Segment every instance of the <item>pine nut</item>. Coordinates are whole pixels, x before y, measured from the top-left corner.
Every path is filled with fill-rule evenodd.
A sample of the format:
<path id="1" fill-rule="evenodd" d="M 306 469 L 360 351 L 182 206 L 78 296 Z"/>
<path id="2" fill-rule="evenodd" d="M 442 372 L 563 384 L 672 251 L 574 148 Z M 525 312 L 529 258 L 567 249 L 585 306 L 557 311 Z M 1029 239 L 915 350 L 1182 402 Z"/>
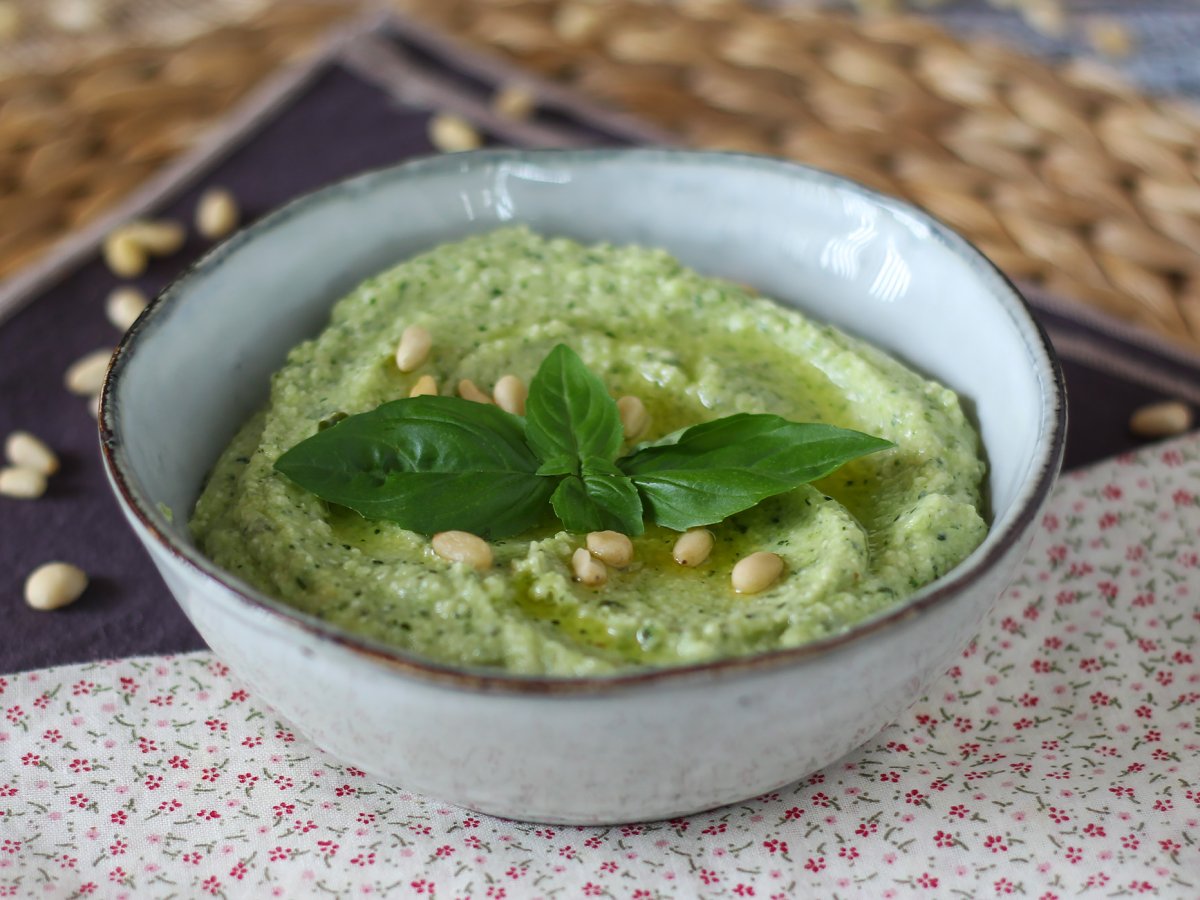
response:
<path id="1" fill-rule="evenodd" d="M 52 562 L 43 565 L 34 570 L 27 578 L 24 587 L 24 594 L 27 604 L 34 609 L 46 611 L 62 608 L 76 601 L 86 588 L 88 584 L 87 576 L 81 569 L 68 563 Z"/>
<path id="2" fill-rule="evenodd" d="M 224 237 L 235 230 L 239 224 L 240 214 L 235 197 L 229 190 L 222 188 L 209 188 L 200 198 L 197 204 L 195 215 L 195 226 L 200 235 L 209 239 L 218 239 Z"/>
<path id="3" fill-rule="evenodd" d="M 1066 12 L 1059 0 L 1027 0 L 1018 9 L 1028 25 L 1036 31 L 1049 37 L 1062 37 L 1066 31 Z"/>
<path id="4" fill-rule="evenodd" d="M 167 256 L 175 253 L 182 247 L 186 239 L 186 231 L 182 224 L 169 220 L 136 220 L 117 229 L 113 235 L 131 238 L 144 252 L 157 256 Z"/>
<path id="5" fill-rule="evenodd" d="M 103 250 L 105 262 L 113 273 L 120 277 L 130 278 L 140 275 L 145 271 L 147 264 L 146 252 L 134 239 L 126 234 L 117 232 L 106 238 Z"/>
<path id="6" fill-rule="evenodd" d="M 486 541 L 476 535 L 463 531 L 448 531 L 435 534 L 431 542 L 434 552 L 443 559 L 468 565 L 477 571 L 485 571 L 492 566 L 493 558 L 492 550 Z"/>
<path id="7" fill-rule="evenodd" d="M 492 100 L 492 107 L 495 112 L 509 119 L 520 120 L 528 119 L 536 106 L 536 100 L 532 92 L 523 86 L 514 84 L 505 86 L 495 94 Z"/>
<path id="8" fill-rule="evenodd" d="M 436 396 L 438 392 L 436 381 L 431 375 L 426 374 L 420 377 L 410 390 L 409 397 L 428 396 Z"/>
<path id="9" fill-rule="evenodd" d="M 428 128 L 428 135 L 435 148 L 444 152 L 454 152 L 477 149 L 482 143 L 482 139 L 478 131 L 466 120 L 456 115 L 440 113 L 431 118 Z"/>
<path id="10" fill-rule="evenodd" d="M 106 315 L 110 323 L 123 332 L 128 330 L 148 304 L 147 298 L 138 288 L 130 286 L 115 288 L 108 296 L 105 307 Z"/>
<path id="11" fill-rule="evenodd" d="M 587 547 L 591 554 L 610 566 L 617 568 L 623 568 L 629 565 L 633 560 L 634 548 L 629 537 L 618 532 L 609 530 L 589 533 L 586 539 Z"/>
<path id="12" fill-rule="evenodd" d="M 1193 413 L 1189 406 L 1179 401 L 1167 401 L 1144 406 L 1135 411 L 1131 417 L 1129 425 L 1131 431 L 1137 436 L 1149 438 L 1158 438 L 1179 435 L 1191 429 L 1193 424 Z"/>
<path id="13" fill-rule="evenodd" d="M 743 558 L 733 568 L 731 578 L 733 589 L 739 593 L 751 594 L 759 592 L 773 585 L 783 573 L 784 563 L 782 558 L 771 552 L 760 551 Z"/>
<path id="14" fill-rule="evenodd" d="M 432 336 L 427 329 L 419 325 L 409 325 L 403 332 L 395 354 L 395 361 L 400 371 L 406 373 L 413 371 L 421 366 L 428 358 L 432 344 Z"/>
<path id="15" fill-rule="evenodd" d="M 528 393 L 527 387 L 517 375 L 508 374 L 501 377 L 497 382 L 493 390 L 494 401 L 500 408 L 514 415 L 523 416 L 525 412 L 526 401 Z"/>
<path id="16" fill-rule="evenodd" d="M 460 397 L 469 401 L 492 404 L 492 398 L 479 388 L 469 379 L 461 379 L 458 384 L 458 393 Z"/>
<path id="17" fill-rule="evenodd" d="M 88 396 L 98 393 L 102 386 L 112 352 L 106 349 L 92 352 L 79 359 L 69 367 L 64 377 L 64 382 L 68 390 L 81 396 Z"/>
<path id="18" fill-rule="evenodd" d="M 643 402 L 637 396 L 623 396 L 617 402 L 618 409 L 626 441 L 633 441 L 639 438 L 649 427 L 650 417 Z"/>
<path id="19" fill-rule="evenodd" d="M 676 541 L 673 551 L 673 557 L 680 566 L 695 567 L 704 563 L 710 555 L 714 545 L 714 537 L 708 529 L 696 528 L 686 532 Z"/>
<path id="20" fill-rule="evenodd" d="M 575 580 L 588 586 L 597 587 L 603 585 L 607 580 L 607 569 L 604 563 L 592 556 L 588 549 L 582 547 L 576 549 L 572 557 L 572 566 Z"/>
<path id="21" fill-rule="evenodd" d="M 14 498 L 29 499 L 40 497 L 46 490 L 46 477 L 43 473 L 33 469 L 19 466 L 0 468 L 0 495 Z"/>
<path id="22" fill-rule="evenodd" d="M 1128 56 L 1133 48 L 1133 38 L 1128 29 L 1118 21 L 1110 19 L 1091 20 L 1086 26 L 1086 33 L 1089 41 L 1093 48 L 1106 56 L 1119 58 Z"/>
<path id="23" fill-rule="evenodd" d="M 25 431 L 15 431 L 8 436 L 5 443 L 5 453 L 7 458 L 13 465 L 39 472 L 47 476 L 54 474 L 59 469 L 59 459 L 47 444 L 35 436 Z"/>

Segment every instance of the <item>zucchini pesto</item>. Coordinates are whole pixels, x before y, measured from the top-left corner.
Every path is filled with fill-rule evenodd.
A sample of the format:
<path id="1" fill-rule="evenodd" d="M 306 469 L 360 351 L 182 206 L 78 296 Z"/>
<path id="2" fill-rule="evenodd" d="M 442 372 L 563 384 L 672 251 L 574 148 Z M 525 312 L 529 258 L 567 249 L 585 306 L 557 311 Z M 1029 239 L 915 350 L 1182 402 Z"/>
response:
<path id="1" fill-rule="evenodd" d="M 979 440 L 951 390 L 926 380 L 873 347 L 727 282 L 700 276 L 659 250 L 546 240 L 523 229 L 507 229 L 439 247 L 366 281 L 334 307 L 329 325 L 318 337 L 295 348 L 272 381 L 270 400 L 241 430 L 216 464 L 189 523 L 201 550 L 219 565 L 296 608 L 343 628 L 445 663 L 499 668 L 516 673 L 580 676 L 697 662 L 794 646 L 839 631 L 898 602 L 961 561 L 983 540 L 987 527 L 980 513 L 983 472 Z M 275 469 L 277 459 L 328 423 L 437 386 L 440 393 L 485 398 L 500 381 L 507 396 L 517 377 L 526 385 L 558 344 L 568 345 L 614 397 L 639 399 L 649 420 L 642 441 L 737 413 L 770 413 L 795 422 L 823 423 L 884 438 L 897 446 L 855 459 L 819 481 L 782 493 L 709 527 L 711 550 L 701 532 L 681 533 L 647 522 L 626 566 L 603 566 L 606 537 L 569 533 L 551 516 L 531 530 L 486 544 L 490 565 L 467 537 L 435 539 L 321 500 Z M 428 351 L 411 352 L 423 329 L 431 339 Z M 738 561 L 744 561 L 739 592 L 730 583 Z M 458 388 L 464 379 L 484 392 Z M 685 544 L 687 564 L 675 561 Z"/>

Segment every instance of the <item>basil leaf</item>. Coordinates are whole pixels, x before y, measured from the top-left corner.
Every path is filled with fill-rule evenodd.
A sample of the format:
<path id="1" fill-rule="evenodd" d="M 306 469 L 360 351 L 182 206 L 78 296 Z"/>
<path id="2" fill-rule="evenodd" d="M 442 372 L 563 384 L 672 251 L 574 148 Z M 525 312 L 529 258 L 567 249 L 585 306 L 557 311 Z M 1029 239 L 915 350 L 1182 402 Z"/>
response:
<path id="1" fill-rule="evenodd" d="M 579 474 L 579 465 L 588 457 L 614 458 L 622 443 L 622 431 L 617 406 L 600 379 L 586 367 L 577 354 L 565 345 L 559 344 L 546 357 L 530 384 L 526 405 L 526 439 L 541 461 L 549 467 L 543 474 L 561 474 L 566 471 L 563 463 L 568 460 L 573 474 Z"/>
<path id="2" fill-rule="evenodd" d="M 767 498 L 828 475 L 847 461 L 894 446 L 890 441 L 829 425 L 795 423 L 774 415 L 738 414 L 684 430 L 617 462 L 637 486 L 650 515 L 657 524 L 676 530 L 716 523 Z"/>
<path id="3" fill-rule="evenodd" d="M 558 456 L 542 462 L 535 474 L 543 476 L 552 476 L 570 474 L 578 474 L 580 470 L 579 460 L 565 456 Z"/>
<path id="4" fill-rule="evenodd" d="M 614 530 L 630 536 L 641 535 L 644 530 L 641 498 L 636 487 L 630 479 L 618 473 L 614 474 L 585 474 L 581 476 L 568 476 L 560 482 L 551 499 L 555 513 L 568 531 L 581 534 L 593 531 Z"/>
<path id="5" fill-rule="evenodd" d="M 535 475 L 540 463 L 525 442 L 521 420 L 493 406 L 451 397 L 424 396 L 385 403 L 371 412 L 351 416 L 311 436 L 283 454 L 275 463 L 275 469 L 326 501 L 354 509 L 366 518 L 392 521 L 408 529 L 426 534 L 447 530 L 463 530 L 494 539 L 520 533 L 541 521 L 555 481 Z"/>
<path id="6" fill-rule="evenodd" d="M 631 479 L 620 475 L 592 475 L 584 474 L 583 481 L 588 495 L 592 501 L 602 512 L 602 528 L 592 530 L 613 530 L 632 537 L 640 536 L 644 531 L 643 506 L 639 491 Z"/>

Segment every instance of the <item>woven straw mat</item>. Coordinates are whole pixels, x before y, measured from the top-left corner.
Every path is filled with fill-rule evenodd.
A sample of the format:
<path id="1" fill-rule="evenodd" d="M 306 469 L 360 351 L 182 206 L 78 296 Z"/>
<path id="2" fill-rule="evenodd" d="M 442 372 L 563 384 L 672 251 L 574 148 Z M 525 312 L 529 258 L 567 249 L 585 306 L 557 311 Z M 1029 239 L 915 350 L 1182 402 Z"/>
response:
<path id="1" fill-rule="evenodd" d="M 394 5 L 459 37 L 673 131 L 689 145 L 776 154 L 839 172 L 883 191 L 916 201 L 968 236 L 1011 276 L 1033 281 L 1198 348 L 1200 339 L 1200 113 L 1180 102 L 1148 100 L 1106 68 L 1084 61 L 1057 68 L 999 45 L 953 37 L 934 23 L 913 15 L 861 17 L 799 9 L 781 11 L 721 0 L 659 4 L 629 0 L 395 0 Z M 0 220 L 27 222 L 18 232 L 0 232 L 0 277 L 31 258 L 64 230 L 87 220 L 191 139 L 197 129 L 328 22 L 349 14 L 350 4 L 283 5 L 245 24 L 212 33 L 179 49 L 125 51 L 61 76 L 16 78 L 0 83 Z"/>

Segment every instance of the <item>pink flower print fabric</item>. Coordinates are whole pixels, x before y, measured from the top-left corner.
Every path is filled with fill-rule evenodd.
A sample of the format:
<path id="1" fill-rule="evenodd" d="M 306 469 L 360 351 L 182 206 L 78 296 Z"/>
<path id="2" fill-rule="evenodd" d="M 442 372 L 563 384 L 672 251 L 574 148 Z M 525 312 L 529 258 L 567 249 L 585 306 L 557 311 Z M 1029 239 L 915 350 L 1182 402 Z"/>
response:
<path id="1" fill-rule="evenodd" d="M 691 818 L 606 828 L 550 827 L 492 819 L 378 782 L 323 755 L 264 705 L 211 654 L 105 662 L 0 677 L 0 897 L 255 897 L 362 896 L 507 898 L 550 897 L 666 898 L 907 897 L 1200 897 L 1200 439 L 1192 436 L 1064 477 L 1019 576 L 961 659 L 894 725 L 842 761 L 776 792 Z"/>

